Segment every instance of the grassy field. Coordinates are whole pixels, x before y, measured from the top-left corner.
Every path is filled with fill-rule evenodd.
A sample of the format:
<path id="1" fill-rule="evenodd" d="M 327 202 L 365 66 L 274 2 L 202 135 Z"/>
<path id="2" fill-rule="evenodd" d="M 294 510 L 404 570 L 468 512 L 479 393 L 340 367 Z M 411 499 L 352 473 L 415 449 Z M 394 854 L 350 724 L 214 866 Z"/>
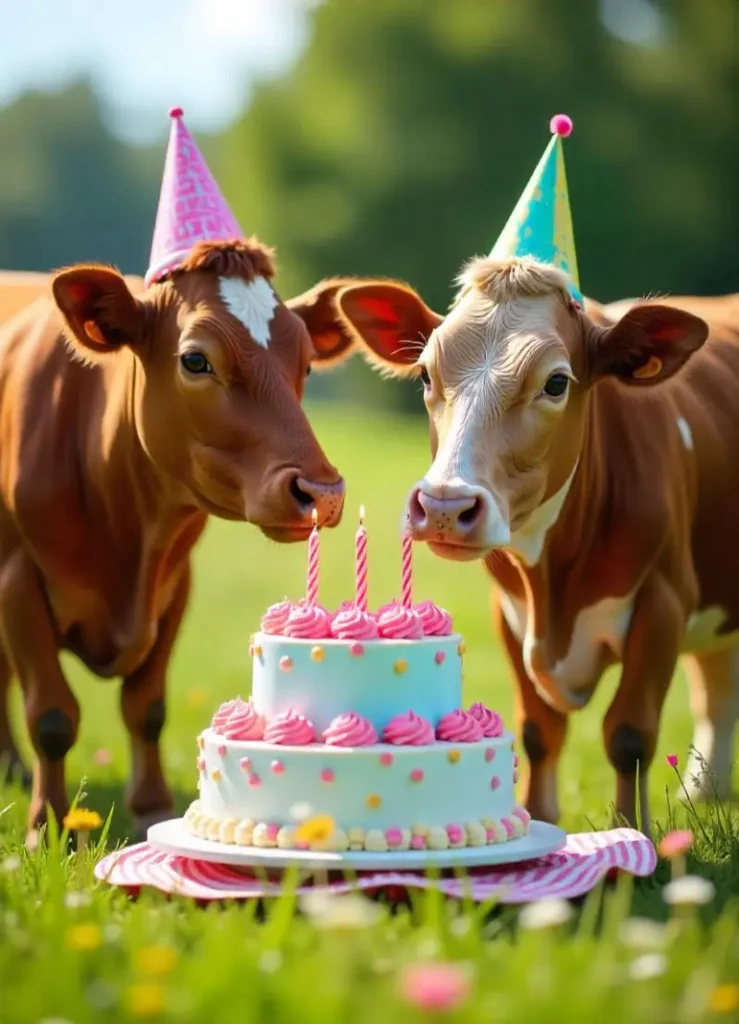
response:
<path id="1" fill-rule="evenodd" d="M 711 878 L 717 896 L 700 912 L 707 931 L 688 908 L 673 917 L 667 930 L 627 941 L 621 926 L 630 913 L 665 920 L 668 915 L 658 887 L 670 874 L 666 865 L 633 892 L 625 883 L 603 904 L 598 893 L 573 925 L 524 932 L 513 942 L 511 911 L 489 923 L 489 909 L 445 908 L 433 899 L 421 901 L 413 913 L 365 923 L 350 935 L 324 914 L 317 922 L 294 918 L 291 894 L 273 906 L 264 925 L 256 927 L 250 909 L 200 910 L 148 896 L 131 906 L 121 894 L 91 885 L 91 860 L 63 859 L 58 851 L 28 859 L 20 849 L 26 796 L 8 787 L 0 800 L 0 951 L 0 1022 L 131 1020 L 147 1017 L 196 1022 L 240 1019 L 262 1021 L 422 1020 L 432 1012 L 410 1005 L 419 995 L 401 989 L 404 964 L 441 958 L 463 962 L 456 1019 L 534 1021 L 555 1010 L 555 1020 L 591 1020 L 594 1010 L 610 1021 L 690 1021 L 739 1018 L 739 991 L 715 986 L 739 979 L 739 933 L 734 895 L 739 889 L 739 826 L 732 812 L 714 813 L 695 848 L 690 869 Z M 221 700 L 249 691 L 248 642 L 265 606 L 284 596 L 299 597 L 304 585 L 305 548 L 274 546 L 249 528 L 213 522 L 197 553 L 194 597 L 171 669 L 164 761 L 181 811 L 194 796 L 194 738 Z M 322 600 L 330 606 L 351 595 L 354 531 L 359 504 L 366 506 L 370 556 L 370 600 L 375 605 L 396 595 L 399 578 L 398 526 L 405 493 L 429 462 L 424 423 L 324 406 L 312 416 L 327 452 L 347 477 L 349 497 L 343 526 L 322 536 Z M 511 718 L 513 689 L 489 623 L 489 586 L 481 567 L 440 562 L 421 550 L 416 555 L 416 594 L 445 604 L 467 641 L 466 697 L 484 700 Z M 126 839 L 130 823 L 120 803 L 128 763 L 126 738 L 117 708 L 118 686 L 94 680 L 72 662 L 66 666 L 83 709 L 81 736 L 69 763 L 70 785 L 87 778 L 85 804 L 105 815 L 113 808 L 109 843 Z M 601 722 L 616 680 L 609 675 L 592 706 L 574 718 L 562 771 L 561 801 L 569 831 L 607 826 L 614 780 L 601 748 Z M 664 756 L 676 752 L 684 763 L 691 733 L 684 679 L 677 676 L 668 701 L 651 788 L 654 811 L 665 828 L 675 823 L 665 793 L 674 794 L 677 781 Z M 677 824 L 688 820 L 680 809 Z"/>

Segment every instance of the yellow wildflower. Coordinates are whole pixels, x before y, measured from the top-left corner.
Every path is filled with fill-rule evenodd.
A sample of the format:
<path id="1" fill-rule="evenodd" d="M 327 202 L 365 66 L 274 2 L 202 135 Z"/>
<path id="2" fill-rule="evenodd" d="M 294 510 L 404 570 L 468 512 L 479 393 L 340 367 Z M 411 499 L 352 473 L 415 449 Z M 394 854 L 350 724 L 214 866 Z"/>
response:
<path id="1" fill-rule="evenodd" d="M 99 828 L 103 823 L 102 819 L 96 811 L 82 808 L 75 808 L 66 815 L 63 820 L 63 827 L 69 831 L 88 831 Z"/>
<path id="2" fill-rule="evenodd" d="M 739 1009 L 739 985 L 735 984 L 723 984 L 716 987 L 711 994 L 709 1001 L 709 1009 L 715 1013 L 729 1013 Z"/>
<path id="3" fill-rule="evenodd" d="M 143 982 L 131 986 L 126 995 L 126 1004 L 129 1011 L 133 1016 L 142 1018 L 159 1016 L 164 1008 L 164 994 L 162 988 L 158 984 L 150 982 Z"/>
<path id="4" fill-rule="evenodd" d="M 153 945 L 140 949 L 135 956 L 135 967 L 140 973 L 152 975 L 165 975 L 174 969 L 179 959 L 179 955 L 175 949 L 169 946 Z"/>
<path id="5" fill-rule="evenodd" d="M 98 949 L 102 943 L 102 932 L 98 925 L 91 923 L 81 923 L 68 928 L 66 935 L 66 941 L 67 947 L 74 950 L 88 952 Z"/>
<path id="6" fill-rule="evenodd" d="M 335 821 L 328 815 L 316 815 L 305 820 L 296 828 L 295 838 L 298 843 L 305 844 L 312 848 L 320 848 L 329 844 L 335 832 Z"/>

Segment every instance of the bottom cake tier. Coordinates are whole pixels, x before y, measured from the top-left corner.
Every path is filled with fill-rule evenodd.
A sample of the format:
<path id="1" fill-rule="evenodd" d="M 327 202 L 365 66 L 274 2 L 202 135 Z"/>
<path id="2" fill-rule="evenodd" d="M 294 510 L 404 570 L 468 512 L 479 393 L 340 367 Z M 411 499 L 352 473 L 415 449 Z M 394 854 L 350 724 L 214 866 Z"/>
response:
<path id="1" fill-rule="evenodd" d="M 440 850 L 505 842 L 528 833 L 530 815 L 514 801 L 516 762 L 511 733 L 477 742 L 455 744 L 439 741 L 418 747 L 382 744 L 353 748 L 316 744 L 301 747 L 279 746 L 259 741 L 229 741 L 209 728 L 199 739 L 199 796 L 184 816 L 190 830 L 203 839 L 263 848 L 301 849 L 311 845 L 309 830 L 301 821 L 306 817 L 332 822 L 322 837 L 320 823 L 315 837 L 324 849 L 382 852 L 389 850 L 418 849 Z"/>

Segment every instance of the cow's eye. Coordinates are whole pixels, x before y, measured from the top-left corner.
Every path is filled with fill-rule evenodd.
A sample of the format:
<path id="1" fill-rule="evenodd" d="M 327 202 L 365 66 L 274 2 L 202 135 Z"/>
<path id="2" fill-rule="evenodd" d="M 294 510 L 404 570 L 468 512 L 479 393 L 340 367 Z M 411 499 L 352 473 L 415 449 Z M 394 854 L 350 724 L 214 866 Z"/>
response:
<path id="1" fill-rule="evenodd" d="M 431 382 L 430 376 L 425 366 L 421 366 L 419 376 L 425 387 L 430 387 Z"/>
<path id="2" fill-rule="evenodd" d="M 305 372 L 305 376 L 308 377 L 311 373 L 312 368 L 310 364 L 308 364 L 308 365 Z"/>
<path id="3" fill-rule="evenodd" d="M 196 375 L 211 374 L 214 372 L 210 363 L 202 352 L 195 350 L 190 350 L 181 355 L 180 360 L 182 367 L 190 374 Z"/>
<path id="4" fill-rule="evenodd" d="M 565 393 L 569 384 L 569 379 L 567 375 L 563 373 L 554 373 L 548 380 L 543 390 L 546 395 L 550 397 L 557 398 L 562 397 Z"/>

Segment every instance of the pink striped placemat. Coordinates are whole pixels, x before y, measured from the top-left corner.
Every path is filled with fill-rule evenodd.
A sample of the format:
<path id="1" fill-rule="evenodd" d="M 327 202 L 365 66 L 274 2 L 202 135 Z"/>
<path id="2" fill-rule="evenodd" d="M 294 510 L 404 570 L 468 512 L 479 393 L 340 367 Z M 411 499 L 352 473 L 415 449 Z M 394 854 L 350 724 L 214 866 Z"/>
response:
<path id="1" fill-rule="evenodd" d="M 424 889 L 433 886 L 452 898 L 466 896 L 479 901 L 495 897 L 501 902 L 520 903 L 548 897 L 574 898 L 587 893 L 605 876 L 615 871 L 623 871 L 642 878 L 652 873 L 658 860 L 653 845 L 644 835 L 634 829 L 619 828 L 606 831 L 568 835 L 565 847 L 556 853 L 526 863 L 468 870 L 463 877 L 451 877 L 447 874 L 434 878 L 415 871 L 391 871 L 365 872 L 352 879 L 338 879 L 323 887 L 337 893 L 392 887 Z M 202 901 L 277 896 L 281 891 L 281 882 L 262 880 L 224 865 L 163 853 L 143 843 L 113 852 L 101 860 L 94 870 L 97 879 L 134 892 L 145 887 Z M 308 883 L 297 890 L 303 892 L 317 887 Z"/>

